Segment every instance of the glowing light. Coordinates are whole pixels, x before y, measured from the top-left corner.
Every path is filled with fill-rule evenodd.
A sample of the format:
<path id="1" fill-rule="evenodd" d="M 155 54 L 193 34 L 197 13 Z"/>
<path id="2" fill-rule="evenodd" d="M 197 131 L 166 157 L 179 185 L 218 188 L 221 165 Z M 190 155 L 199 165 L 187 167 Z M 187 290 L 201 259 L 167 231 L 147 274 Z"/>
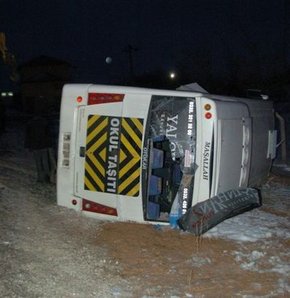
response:
<path id="1" fill-rule="evenodd" d="M 169 76 L 171 79 L 175 79 L 176 78 L 176 74 L 174 72 L 170 72 Z"/>
<path id="2" fill-rule="evenodd" d="M 205 104 L 204 109 L 208 111 L 211 109 L 211 105 L 209 104 Z"/>
<path id="3" fill-rule="evenodd" d="M 212 114 L 209 112 L 208 111 L 205 115 L 206 120 L 207 119 L 211 119 L 212 118 Z"/>
<path id="4" fill-rule="evenodd" d="M 107 64 L 111 64 L 112 62 L 112 58 L 110 57 L 106 57 L 105 61 Z"/>

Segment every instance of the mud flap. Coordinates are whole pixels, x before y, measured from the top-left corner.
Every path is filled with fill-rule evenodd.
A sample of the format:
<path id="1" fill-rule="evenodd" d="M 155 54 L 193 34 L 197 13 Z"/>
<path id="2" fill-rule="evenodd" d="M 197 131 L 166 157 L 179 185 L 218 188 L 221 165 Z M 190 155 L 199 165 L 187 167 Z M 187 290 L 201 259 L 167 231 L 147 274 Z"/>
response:
<path id="1" fill-rule="evenodd" d="M 229 218 L 261 206 L 261 198 L 258 190 L 251 188 L 230 190 L 219 194 L 205 201 L 199 203 L 190 208 L 178 221 L 180 228 L 197 236 L 204 234 L 207 231 L 221 222 Z"/>

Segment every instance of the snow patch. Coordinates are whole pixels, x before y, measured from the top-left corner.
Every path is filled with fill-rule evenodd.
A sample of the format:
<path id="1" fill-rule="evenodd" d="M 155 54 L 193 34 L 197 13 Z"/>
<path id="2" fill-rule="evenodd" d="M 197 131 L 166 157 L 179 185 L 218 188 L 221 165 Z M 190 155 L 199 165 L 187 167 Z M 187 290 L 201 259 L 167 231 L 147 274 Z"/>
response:
<path id="1" fill-rule="evenodd" d="M 208 258 L 202 258 L 198 256 L 195 256 L 195 254 L 192 258 L 192 263 L 193 267 L 198 267 L 198 268 L 211 263 L 211 260 Z"/>
<path id="2" fill-rule="evenodd" d="M 217 237 L 239 241 L 246 241 L 253 242 L 277 236 L 287 239 L 290 238 L 290 223 L 287 218 L 268 213 L 261 210 L 256 209 L 227 220 L 221 223 L 206 233 L 203 237 Z"/>

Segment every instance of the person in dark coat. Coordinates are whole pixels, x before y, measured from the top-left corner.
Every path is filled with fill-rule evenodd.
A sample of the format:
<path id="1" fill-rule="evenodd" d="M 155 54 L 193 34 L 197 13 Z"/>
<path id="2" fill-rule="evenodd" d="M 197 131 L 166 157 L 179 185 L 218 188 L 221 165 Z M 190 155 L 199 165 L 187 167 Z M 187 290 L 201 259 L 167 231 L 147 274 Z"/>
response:
<path id="1" fill-rule="evenodd" d="M 32 151 L 35 160 L 37 172 L 37 182 L 54 182 L 54 175 L 56 168 L 56 163 L 52 147 L 53 145 L 51 135 L 50 133 L 48 120 L 42 115 L 35 115 L 32 119 L 28 121 L 26 128 L 25 147 Z"/>

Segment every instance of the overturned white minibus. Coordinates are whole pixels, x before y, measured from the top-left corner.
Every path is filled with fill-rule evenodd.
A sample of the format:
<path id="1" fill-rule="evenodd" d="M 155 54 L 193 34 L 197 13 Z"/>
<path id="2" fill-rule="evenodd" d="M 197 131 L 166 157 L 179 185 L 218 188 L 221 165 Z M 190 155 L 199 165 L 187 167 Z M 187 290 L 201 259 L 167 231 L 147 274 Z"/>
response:
<path id="1" fill-rule="evenodd" d="M 71 208 L 97 218 L 127 221 L 168 223 L 173 202 L 178 197 L 183 214 L 192 206 L 229 189 L 259 185 L 267 178 L 272 160 L 275 156 L 276 140 L 272 102 L 268 101 L 228 97 L 192 92 L 161 90 L 127 87 L 86 84 L 67 84 L 63 89 L 61 107 L 57 180 L 57 201 L 59 205 Z"/>

